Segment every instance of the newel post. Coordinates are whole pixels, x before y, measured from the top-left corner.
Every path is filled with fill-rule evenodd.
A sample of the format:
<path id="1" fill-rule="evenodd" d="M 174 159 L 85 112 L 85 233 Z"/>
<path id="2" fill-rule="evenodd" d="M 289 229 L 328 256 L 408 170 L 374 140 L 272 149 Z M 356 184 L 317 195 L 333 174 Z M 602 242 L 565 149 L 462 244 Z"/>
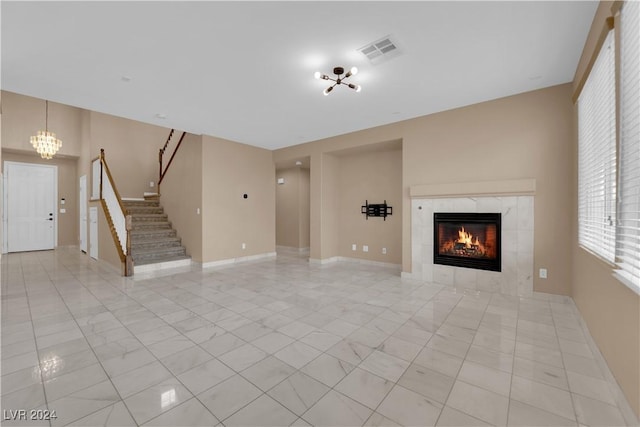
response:
<path id="1" fill-rule="evenodd" d="M 133 276 L 134 269 L 134 265 L 133 260 L 131 253 L 131 240 L 132 220 L 132 216 L 127 214 L 125 218 L 126 236 L 126 245 L 125 268 L 125 276 L 128 277 Z"/>

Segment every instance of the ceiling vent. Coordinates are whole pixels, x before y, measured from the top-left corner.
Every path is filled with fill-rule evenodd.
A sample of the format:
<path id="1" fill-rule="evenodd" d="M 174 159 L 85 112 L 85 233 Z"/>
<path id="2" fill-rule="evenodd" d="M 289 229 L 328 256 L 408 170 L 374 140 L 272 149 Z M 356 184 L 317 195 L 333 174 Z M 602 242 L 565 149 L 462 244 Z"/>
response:
<path id="1" fill-rule="evenodd" d="M 363 54 L 374 64 L 390 59 L 396 56 L 401 52 L 397 44 L 389 35 L 383 38 L 368 44 L 358 50 Z"/>

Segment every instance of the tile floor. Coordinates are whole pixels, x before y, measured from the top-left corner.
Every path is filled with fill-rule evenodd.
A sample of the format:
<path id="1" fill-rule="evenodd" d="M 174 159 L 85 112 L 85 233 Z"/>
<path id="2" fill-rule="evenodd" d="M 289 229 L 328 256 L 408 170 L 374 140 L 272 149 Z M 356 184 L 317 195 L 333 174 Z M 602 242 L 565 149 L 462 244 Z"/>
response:
<path id="1" fill-rule="evenodd" d="M 210 270 L 192 269 L 158 277 L 125 279 L 72 249 L 2 256 L 2 392 L 3 425 L 152 426 L 288 426 L 374 426 L 419 425 L 458 426 L 511 425 L 516 426 L 625 425 L 624 412 L 589 346 L 572 299 L 542 294 L 522 299 L 495 294 L 465 294 L 450 288 L 400 279 L 397 272 L 383 267 L 350 263 L 316 266 L 297 256 L 280 256 L 275 259 Z M 27 418 L 56 414 L 54 420 L 19 420 L 22 408 Z"/>

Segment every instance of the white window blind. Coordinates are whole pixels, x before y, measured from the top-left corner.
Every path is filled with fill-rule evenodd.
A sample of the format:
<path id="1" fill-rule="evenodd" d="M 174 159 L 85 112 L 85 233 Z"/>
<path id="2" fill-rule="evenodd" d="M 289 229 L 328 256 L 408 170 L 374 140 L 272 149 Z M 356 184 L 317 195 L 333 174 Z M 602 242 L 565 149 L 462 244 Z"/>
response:
<path id="1" fill-rule="evenodd" d="M 615 262 L 616 214 L 616 115 L 615 74 L 615 45 L 613 29 L 608 35 L 600 51 L 578 99 L 578 240 L 580 245 L 611 263 Z"/>
<path id="2" fill-rule="evenodd" d="M 624 2 L 621 12 L 620 54 L 620 125 L 618 207 L 618 214 L 616 252 L 618 269 L 615 275 L 640 294 L 640 2 Z"/>

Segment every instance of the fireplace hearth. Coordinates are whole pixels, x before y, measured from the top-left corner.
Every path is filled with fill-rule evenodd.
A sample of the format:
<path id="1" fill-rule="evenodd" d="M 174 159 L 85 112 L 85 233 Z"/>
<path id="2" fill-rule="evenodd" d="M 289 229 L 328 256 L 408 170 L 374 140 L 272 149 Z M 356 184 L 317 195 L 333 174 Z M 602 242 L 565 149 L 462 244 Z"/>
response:
<path id="1" fill-rule="evenodd" d="M 435 212 L 434 217 L 434 264 L 494 271 L 501 271 L 501 213 L 447 213 Z"/>

